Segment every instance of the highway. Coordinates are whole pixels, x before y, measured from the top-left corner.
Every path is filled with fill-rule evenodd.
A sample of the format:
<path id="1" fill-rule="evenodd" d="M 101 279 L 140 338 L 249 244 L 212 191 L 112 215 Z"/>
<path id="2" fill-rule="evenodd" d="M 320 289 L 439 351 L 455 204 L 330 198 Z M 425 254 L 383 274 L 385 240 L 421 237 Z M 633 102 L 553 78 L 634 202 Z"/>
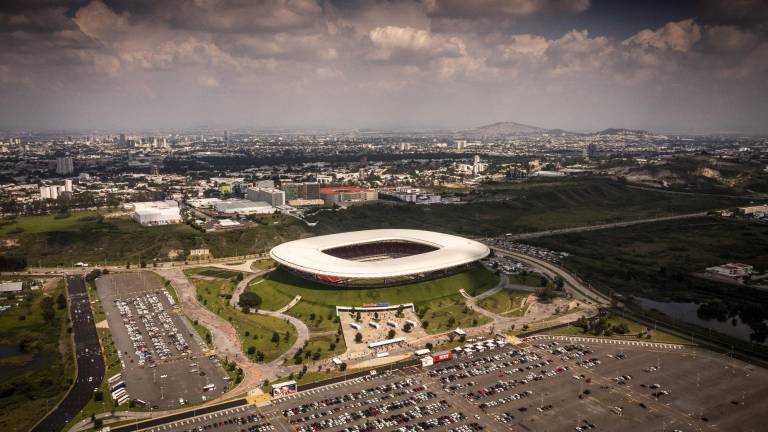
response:
<path id="1" fill-rule="evenodd" d="M 513 240 L 519 240 L 572 233 L 585 232 L 599 230 L 626 227 L 641 224 L 667 221 L 694 218 L 707 216 L 707 212 L 692 213 L 661 217 L 634 220 L 604 224 L 583 226 L 532 232 L 528 233 L 516 234 L 506 236 L 506 239 Z"/>
<path id="2" fill-rule="evenodd" d="M 61 402 L 43 419 L 31 430 L 35 432 L 43 432 L 60 431 L 77 415 L 93 396 L 95 388 L 100 387 L 105 370 L 105 367 L 86 289 L 85 282 L 82 276 L 69 276 L 67 280 L 70 303 L 70 313 L 74 335 L 77 370 L 75 382 Z"/>
<path id="3" fill-rule="evenodd" d="M 540 268 L 549 276 L 553 278 L 558 275 L 563 278 L 566 289 L 570 288 L 573 292 L 575 297 L 580 297 L 598 304 L 610 304 L 610 299 L 606 296 L 590 287 L 580 279 L 565 269 L 547 261 L 517 252 L 495 247 L 490 247 L 497 253 L 510 256 L 531 266 Z"/>

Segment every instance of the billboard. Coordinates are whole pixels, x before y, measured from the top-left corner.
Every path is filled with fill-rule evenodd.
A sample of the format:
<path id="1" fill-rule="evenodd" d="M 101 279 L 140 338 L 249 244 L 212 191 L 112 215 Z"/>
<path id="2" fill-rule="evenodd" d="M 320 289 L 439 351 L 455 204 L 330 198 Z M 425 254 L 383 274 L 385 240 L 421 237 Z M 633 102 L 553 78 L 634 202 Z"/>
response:
<path id="1" fill-rule="evenodd" d="M 297 385 L 295 381 L 288 381 L 272 385 L 272 397 L 277 398 L 296 393 L 297 391 Z"/>

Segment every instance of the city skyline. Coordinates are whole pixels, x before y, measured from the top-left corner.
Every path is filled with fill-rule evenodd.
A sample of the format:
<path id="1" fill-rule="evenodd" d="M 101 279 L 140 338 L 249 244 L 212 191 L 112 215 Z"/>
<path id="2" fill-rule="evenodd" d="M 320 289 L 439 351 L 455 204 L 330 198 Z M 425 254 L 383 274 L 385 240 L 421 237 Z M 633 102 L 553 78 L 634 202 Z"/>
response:
<path id="1" fill-rule="evenodd" d="M 202 127 L 267 129 L 272 128 L 466 129 L 505 120 L 578 132 L 617 127 L 681 133 L 766 133 L 766 73 L 768 66 L 768 4 L 764 1 L 615 2 L 580 0 L 532 0 L 463 2 L 438 0 L 373 2 L 332 1 L 186 2 L 88 1 L 6 2 L 0 7 L 0 38 L 5 49 L 0 54 L 0 128 L 10 130 L 140 130 Z"/>

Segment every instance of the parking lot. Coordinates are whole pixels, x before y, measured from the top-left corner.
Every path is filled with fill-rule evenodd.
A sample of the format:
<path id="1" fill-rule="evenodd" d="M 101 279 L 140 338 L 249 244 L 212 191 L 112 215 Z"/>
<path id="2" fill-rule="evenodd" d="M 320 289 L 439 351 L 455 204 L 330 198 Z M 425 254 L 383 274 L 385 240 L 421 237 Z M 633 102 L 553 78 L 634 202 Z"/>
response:
<path id="1" fill-rule="evenodd" d="M 554 251 L 544 248 L 530 245 L 511 240 L 505 236 L 486 238 L 482 241 L 489 246 L 501 248 L 507 250 L 514 251 L 538 258 L 557 264 L 561 262 L 563 258 L 567 257 L 568 253 L 564 252 Z M 507 264 L 501 259 L 500 264 L 508 266 L 514 271 L 518 263 L 511 259 Z"/>
<path id="2" fill-rule="evenodd" d="M 230 431 L 371 431 L 375 430 L 426 431 L 518 430 L 523 431 L 676 431 L 718 430 L 725 431 L 764 431 L 761 415 L 768 392 L 768 371 L 714 353 L 662 344 L 642 346 L 561 339 L 541 338 L 516 346 L 507 345 L 457 357 L 427 368 L 413 367 L 356 379 L 283 397 L 264 409 L 250 406 L 182 421 L 178 424 L 155 427 L 153 431 L 221 430 Z"/>
<path id="3" fill-rule="evenodd" d="M 228 378 L 216 359 L 207 357 L 191 326 L 172 305 L 173 299 L 163 287 L 158 277 L 151 272 L 110 274 L 97 279 L 96 285 L 115 345 L 118 349 L 125 389 L 130 399 L 143 401 L 156 409 L 167 409 L 215 398 L 227 390 Z"/>

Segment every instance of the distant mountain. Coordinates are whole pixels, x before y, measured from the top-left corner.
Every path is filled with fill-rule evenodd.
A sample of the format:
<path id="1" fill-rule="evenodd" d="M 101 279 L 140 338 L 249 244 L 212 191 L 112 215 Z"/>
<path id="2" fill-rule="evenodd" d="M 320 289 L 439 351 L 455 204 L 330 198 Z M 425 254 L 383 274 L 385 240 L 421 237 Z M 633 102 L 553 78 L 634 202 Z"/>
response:
<path id="1" fill-rule="evenodd" d="M 499 122 L 488 125 L 482 126 L 462 132 L 465 132 L 477 135 L 492 136 L 531 134 L 547 133 L 546 129 L 534 126 L 522 124 L 514 122 Z"/>
<path id="2" fill-rule="evenodd" d="M 645 135 L 649 135 L 650 132 L 642 130 L 636 130 L 621 128 L 610 128 L 603 130 L 596 133 L 598 135 L 611 135 L 624 134 Z"/>

